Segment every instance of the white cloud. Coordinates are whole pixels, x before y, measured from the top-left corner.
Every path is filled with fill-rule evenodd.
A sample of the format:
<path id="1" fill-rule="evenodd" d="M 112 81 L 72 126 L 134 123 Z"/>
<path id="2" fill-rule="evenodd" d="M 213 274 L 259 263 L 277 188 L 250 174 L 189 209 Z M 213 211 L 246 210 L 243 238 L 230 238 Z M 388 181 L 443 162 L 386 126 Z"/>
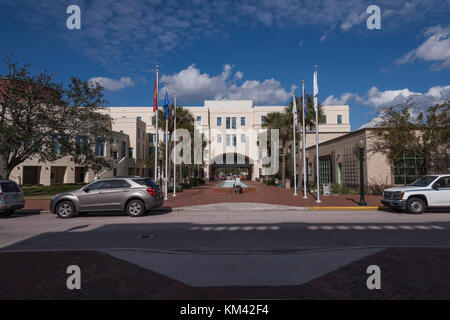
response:
<path id="1" fill-rule="evenodd" d="M 135 84 L 130 77 L 122 77 L 118 80 L 110 78 L 104 77 L 94 77 L 89 79 L 90 84 L 91 83 L 99 83 L 105 90 L 112 91 L 117 91 L 127 87 L 133 87 L 136 85 Z"/>
<path id="2" fill-rule="evenodd" d="M 202 73 L 193 65 L 174 74 L 170 75 L 164 75 L 160 78 L 162 83 L 168 82 L 170 91 L 176 91 L 178 97 L 181 101 L 196 102 L 201 102 L 206 99 L 251 99 L 258 104 L 268 104 L 285 103 L 290 94 L 282 87 L 280 82 L 274 79 L 267 79 L 263 81 L 251 80 L 246 80 L 240 85 L 236 82 L 243 78 L 243 73 L 239 71 L 233 74 L 231 65 L 225 64 L 220 74 L 212 76 L 206 73 Z"/>
<path id="3" fill-rule="evenodd" d="M 447 68 L 450 68 L 450 26 L 443 28 L 440 26 L 435 26 L 427 29 L 424 34 L 428 37 L 419 47 L 407 53 L 397 61 L 398 64 L 402 64 L 410 62 L 416 59 L 421 59 L 427 61 L 435 61 L 433 68 L 439 70 Z"/>
<path id="4" fill-rule="evenodd" d="M 348 102 L 352 99 L 354 99 L 357 95 L 353 93 L 343 93 L 340 98 L 336 97 L 333 96 L 335 95 L 331 95 L 326 98 L 322 104 L 325 105 L 343 105 L 348 104 Z"/>

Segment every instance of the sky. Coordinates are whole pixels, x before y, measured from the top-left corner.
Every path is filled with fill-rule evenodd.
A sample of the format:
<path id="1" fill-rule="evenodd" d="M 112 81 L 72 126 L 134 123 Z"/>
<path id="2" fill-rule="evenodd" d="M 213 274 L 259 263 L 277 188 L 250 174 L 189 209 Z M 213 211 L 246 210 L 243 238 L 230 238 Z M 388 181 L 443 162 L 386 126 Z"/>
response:
<path id="1" fill-rule="evenodd" d="M 176 91 L 178 105 L 201 106 L 206 99 L 253 99 L 255 105 L 286 105 L 292 100 L 291 91 L 301 96 L 301 84 L 304 79 L 307 93 L 312 93 L 314 65 L 318 65 L 319 102 L 323 104 L 349 104 L 352 130 L 375 124 L 383 107 L 410 101 L 417 111 L 424 111 L 428 106 L 450 99 L 450 0 L 373 1 L 353 0 L 344 1 L 318 0 L 127 0 L 91 0 L 51 0 L 29 1 L 0 0 L 0 54 L 5 55 L 12 52 L 19 63 L 31 63 L 33 72 L 47 71 L 53 73 L 58 82 L 67 83 L 74 77 L 100 83 L 104 88 L 108 106 L 152 106 L 156 66 L 160 66 L 160 88 L 167 82 L 170 96 Z M 69 5 L 78 5 L 80 9 L 80 29 L 69 29 L 66 22 L 73 12 L 66 13 Z M 366 12 L 370 4 L 380 7 L 380 29 L 368 29 L 367 24 L 374 12 Z M 0 67 L 0 75 L 5 72 L 4 62 Z"/>

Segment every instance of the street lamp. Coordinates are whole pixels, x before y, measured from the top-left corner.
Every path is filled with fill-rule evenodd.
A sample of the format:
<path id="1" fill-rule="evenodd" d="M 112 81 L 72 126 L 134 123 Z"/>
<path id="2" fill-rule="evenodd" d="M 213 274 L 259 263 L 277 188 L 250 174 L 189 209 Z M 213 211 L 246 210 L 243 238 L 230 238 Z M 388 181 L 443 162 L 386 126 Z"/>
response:
<path id="1" fill-rule="evenodd" d="M 361 137 L 360 141 L 359 141 L 357 146 L 359 150 L 360 160 L 360 200 L 358 203 L 359 206 L 366 206 L 367 204 L 364 197 L 364 170 L 363 166 L 364 162 L 364 154 L 365 142 L 362 137 Z"/>
<path id="2" fill-rule="evenodd" d="M 306 193 L 310 192 L 309 191 L 309 154 L 307 153 L 305 153 L 306 163 Z"/>

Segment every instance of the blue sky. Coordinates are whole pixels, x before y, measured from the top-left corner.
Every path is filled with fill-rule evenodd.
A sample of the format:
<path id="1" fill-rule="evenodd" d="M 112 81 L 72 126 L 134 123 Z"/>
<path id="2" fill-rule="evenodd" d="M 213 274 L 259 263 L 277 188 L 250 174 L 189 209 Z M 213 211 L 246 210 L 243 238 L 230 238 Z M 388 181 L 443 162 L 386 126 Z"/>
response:
<path id="1" fill-rule="evenodd" d="M 86 80 L 98 81 L 106 88 L 105 95 L 111 106 L 144 106 L 151 105 L 156 63 L 160 65 L 160 83 L 169 82 L 169 92 L 177 91 L 177 102 L 186 105 L 202 105 L 204 99 L 224 98 L 235 99 L 253 99 L 256 105 L 279 105 L 288 103 L 292 87 L 300 95 L 301 80 L 305 80 L 306 92 L 311 92 L 314 65 L 318 65 L 319 101 L 328 104 L 350 104 L 352 129 L 357 129 L 362 125 L 375 122 L 381 107 L 411 100 L 419 111 L 431 104 L 450 99 L 450 1 L 423 0 L 419 1 L 373 1 L 351 0 L 347 1 L 253 0 L 227 1 L 176 0 L 90 1 L 28 1 L 0 0 L 0 18 L 1 54 L 13 51 L 19 62 L 32 64 L 34 71 L 47 70 L 54 73 L 57 80 L 65 83 L 73 76 Z M 81 7 L 81 30 L 70 30 L 66 28 L 67 8 L 71 3 Z M 381 30 L 369 30 L 366 25 L 367 16 L 366 9 L 371 4 L 379 5 L 381 12 Z"/>

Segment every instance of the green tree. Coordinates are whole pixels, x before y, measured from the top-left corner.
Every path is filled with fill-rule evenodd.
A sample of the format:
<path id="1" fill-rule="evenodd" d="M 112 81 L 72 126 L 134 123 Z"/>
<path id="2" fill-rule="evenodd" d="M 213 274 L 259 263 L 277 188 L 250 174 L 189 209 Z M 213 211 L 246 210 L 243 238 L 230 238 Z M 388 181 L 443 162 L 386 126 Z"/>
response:
<path id="1" fill-rule="evenodd" d="M 422 132 L 422 137 L 421 141 L 422 145 L 421 151 L 423 156 L 427 159 L 429 170 L 433 173 L 444 173 L 449 171 L 450 161 L 448 151 L 450 148 L 450 101 L 445 101 L 430 107 L 425 114 L 420 116 L 421 123 L 420 128 Z"/>
<path id="2" fill-rule="evenodd" d="M 8 179 L 14 167 L 32 157 L 37 158 L 41 161 L 54 161 L 67 155 L 76 163 L 91 169 L 97 172 L 106 167 L 111 167 L 111 163 L 100 157 L 95 157 L 94 144 L 99 140 L 108 141 L 111 133 L 111 121 L 110 116 L 97 112 L 105 102 L 102 92 L 103 88 L 75 78 L 65 87 L 61 84 L 55 82 L 54 76 L 46 71 L 32 75 L 30 69 L 30 65 L 20 65 L 12 60 L 12 55 L 5 57 L 6 70 L 0 74 L 0 179 Z"/>
<path id="3" fill-rule="evenodd" d="M 315 128 L 315 120 L 316 116 L 314 106 L 314 102 L 313 95 L 305 94 L 305 110 L 306 108 L 305 126 L 307 129 L 311 129 Z M 296 129 L 297 134 L 296 137 L 296 141 L 298 150 L 302 150 L 302 126 L 304 114 L 303 115 L 302 105 L 303 97 L 299 97 L 295 96 L 296 102 L 298 121 L 298 125 Z M 298 177 L 297 186 L 301 186 L 303 169 L 303 163 L 301 155 L 301 151 L 296 154 L 297 158 L 296 160 Z M 292 115 L 293 103 L 292 99 L 285 111 L 285 113 L 289 116 L 290 124 L 290 131 L 293 131 L 292 124 L 293 126 Z M 319 102 L 318 107 L 318 121 L 320 124 L 324 114 L 322 106 Z M 293 140 L 293 136 L 291 133 L 291 140 Z M 290 149 L 295 150 L 294 147 Z M 305 128 L 305 132 L 307 131 Z"/>

